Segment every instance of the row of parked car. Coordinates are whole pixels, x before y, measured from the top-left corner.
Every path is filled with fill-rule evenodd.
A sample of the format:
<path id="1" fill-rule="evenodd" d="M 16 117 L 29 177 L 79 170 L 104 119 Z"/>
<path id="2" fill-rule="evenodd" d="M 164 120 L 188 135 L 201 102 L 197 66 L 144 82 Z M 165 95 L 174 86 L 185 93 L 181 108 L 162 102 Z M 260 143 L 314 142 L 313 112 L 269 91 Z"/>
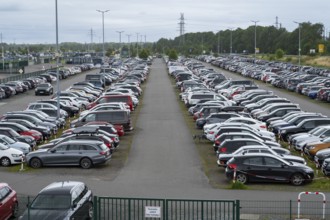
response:
<path id="1" fill-rule="evenodd" d="M 24 93 L 30 90 L 34 89 L 36 95 L 43 94 L 52 94 L 54 91 L 53 87 L 49 89 L 44 93 L 45 86 L 51 87 L 51 83 L 55 82 L 57 79 L 57 72 L 54 70 L 49 70 L 37 76 L 27 78 L 23 78 L 20 80 L 14 81 L 10 81 L 0 84 L 0 100 L 9 98 L 19 94 Z M 64 67 L 59 69 L 59 76 L 60 80 L 68 78 L 68 77 L 85 71 L 91 69 L 86 67 L 86 65 L 78 65 L 80 66 Z"/>
<path id="2" fill-rule="evenodd" d="M 245 57 L 234 56 L 230 57 L 222 57 L 218 58 L 212 57 L 208 57 L 207 61 L 211 63 L 212 65 L 241 74 L 243 76 L 248 77 L 268 83 L 278 88 L 282 88 L 307 96 L 312 99 L 316 99 L 321 101 L 330 102 L 330 71 L 329 69 L 306 66 L 298 67 L 288 63 L 278 62 L 270 62 L 262 60 L 256 60 L 247 58 Z M 204 61 L 206 60 L 206 56 L 200 56 L 199 59 Z"/>
<path id="3" fill-rule="evenodd" d="M 237 180 L 243 183 L 255 181 L 289 182 L 295 185 L 300 185 L 312 181 L 314 177 L 314 171 L 306 165 L 305 159 L 299 156 L 291 155 L 291 151 L 281 146 L 278 142 L 278 138 L 287 141 L 297 133 L 307 132 L 317 127 L 330 125 L 330 119 L 323 115 L 316 113 L 302 111 L 299 106 L 289 100 L 278 97 L 270 91 L 260 89 L 250 80 L 235 80 L 227 79 L 224 73 L 205 67 L 202 63 L 189 59 L 182 59 L 178 62 L 167 61 L 169 74 L 175 78 L 176 84 L 181 91 L 180 98 L 185 104 L 196 123 L 196 127 L 203 130 L 203 135 L 194 137 L 205 138 L 213 142 L 213 147 L 217 157 L 217 164 L 226 168 L 226 176 L 232 179 L 235 175 Z M 323 171 L 326 175 L 330 167 L 324 166 Z"/>
<path id="4" fill-rule="evenodd" d="M 138 104 L 138 97 L 142 92 L 140 86 L 146 79 L 148 72 L 148 68 L 146 64 L 132 60 L 125 63 L 132 69 L 117 76 L 116 81 L 106 90 L 87 81 L 81 82 L 77 82 L 64 91 L 60 91 L 59 96 L 55 95 L 50 99 L 38 100 L 29 104 L 25 110 L 8 112 L 1 116 L 0 127 L 0 132 L 3 143 L 2 148 L 16 151 L 8 156 L 0 156 L 2 166 L 21 163 L 21 157 L 25 155 L 26 164 L 35 168 L 50 165 L 79 165 L 84 168 L 89 168 L 93 165 L 106 162 L 100 158 L 110 159 L 114 150 L 119 144 L 119 136 L 133 129 L 131 122 L 130 114 Z M 61 161 L 60 156 L 73 150 L 78 154 L 82 149 L 86 154 L 70 163 Z M 79 116 L 71 121 L 69 130 L 65 130 L 61 135 L 58 130 L 65 126 L 68 118 Z M 44 140 L 48 140 L 55 135 L 59 138 L 52 139 L 49 143 L 41 145 Z M 137 74 L 135 68 L 139 67 L 143 65 L 145 69 Z M 57 109 L 58 99 L 60 110 Z M 87 153 L 91 153 L 94 155 L 88 155 Z M 87 157 L 82 160 L 83 156 Z M 58 155 L 58 159 L 54 158 Z"/>

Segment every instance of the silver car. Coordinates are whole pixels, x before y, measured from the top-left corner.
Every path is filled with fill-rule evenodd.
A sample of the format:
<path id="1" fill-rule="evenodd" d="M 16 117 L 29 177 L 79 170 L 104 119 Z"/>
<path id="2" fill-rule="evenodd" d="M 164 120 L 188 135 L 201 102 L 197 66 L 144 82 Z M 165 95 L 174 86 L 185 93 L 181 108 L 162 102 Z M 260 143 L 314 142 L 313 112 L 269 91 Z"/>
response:
<path id="1" fill-rule="evenodd" d="M 49 149 L 41 149 L 30 153 L 26 155 L 26 163 L 30 166 L 34 168 L 39 168 L 43 166 L 80 166 L 85 169 L 88 169 L 95 165 L 99 164 L 103 164 L 110 160 L 112 155 L 111 156 L 110 150 L 103 142 L 88 140 L 72 140 L 65 142 L 61 143 Z"/>
<path id="2" fill-rule="evenodd" d="M 29 153 L 31 148 L 30 149 L 30 145 L 26 143 L 14 140 L 11 138 L 5 135 L 1 135 L 0 133 L 0 143 L 11 148 L 13 148 L 21 151 L 25 154 Z"/>

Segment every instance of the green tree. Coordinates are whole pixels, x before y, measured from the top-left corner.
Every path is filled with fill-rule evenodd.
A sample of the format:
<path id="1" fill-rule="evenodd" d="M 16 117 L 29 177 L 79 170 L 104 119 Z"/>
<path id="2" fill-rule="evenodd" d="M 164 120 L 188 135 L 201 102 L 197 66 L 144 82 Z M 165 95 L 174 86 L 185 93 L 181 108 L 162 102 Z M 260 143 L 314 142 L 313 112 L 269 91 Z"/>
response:
<path id="1" fill-rule="evenodd" d="M 149 55 L 149 54 L 148 50 L 144 49 L 142 49 L 139 53 L 139 58 L 143 59 L 147 59 Z"/>
<path id="2" fill-rule="evenodd" d="M 277 49 L 275 53 L 276 58 L 279 59 L 283 58 L 284 54 L 284 51 L 281 49 Z"/>
<path id="3" fill-rule="evenodd" d="M 172 49 L 170 50 L 168 55 L 170 60 L 177 60 L 178 59 L 178 55 L 175 49 Z"/>

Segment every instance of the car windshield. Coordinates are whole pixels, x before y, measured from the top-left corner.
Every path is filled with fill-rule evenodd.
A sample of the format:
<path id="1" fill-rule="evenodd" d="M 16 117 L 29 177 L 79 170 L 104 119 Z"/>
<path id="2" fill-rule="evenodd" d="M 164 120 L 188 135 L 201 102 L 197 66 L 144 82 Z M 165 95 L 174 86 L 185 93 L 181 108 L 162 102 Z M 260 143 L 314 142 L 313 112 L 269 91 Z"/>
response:
<path id="1" fill-rule="evenodd" d="M 54 210 L 59 209 L 66 209 L 70 208 L 71 204 L 71 196 L 69 195 L 47 194 L 43 194 L 39 195 L 35 198 L 30 207 L 32 209 L 50 209 Z"/>
<path id="2" fill-rule="evenodd" d="M 9 147 L 2 144 L 0 144 L 0 150 L 4 150 L 9 149 Z"/>
<path id="3" fill-rule="evenodd" d="M 46 88 L 49 87 L 49 84 L 41 84 L 39 85 L 38 86 L 38 87 L 42 87 Z"/>
<path id="4" fill-rule="evenodd" d="M 3 138 L 4 141 L 10 144 L 14 144 L 16 142 L 14 140 L 9 137 L 5 136 Z"/>

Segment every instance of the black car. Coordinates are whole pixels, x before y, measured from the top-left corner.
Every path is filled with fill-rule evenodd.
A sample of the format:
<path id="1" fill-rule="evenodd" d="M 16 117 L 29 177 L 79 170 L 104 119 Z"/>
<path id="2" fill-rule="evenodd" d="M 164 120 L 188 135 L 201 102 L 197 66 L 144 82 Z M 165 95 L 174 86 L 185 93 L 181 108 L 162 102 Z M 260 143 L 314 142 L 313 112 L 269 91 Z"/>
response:
<path id="1" fill-rule="evenodd" d="M 256 153 L 258 154 L 252 154 L 235 156 L 227 162 L 226 175 L 228 179 L 233 179 L 234 174 L 236 171 L 236 181 L 240 182 L 244 184 L 250 182 L 286 182 L 298 186 L 312 181 L 314 177 L 314 171 L 309 167 L 305 165 L 298 163 L 289 162 L 282 159 L 276 156 L 268 154 Z"/>
<path id="2" fill-rule="evenodd" d="M 330 158 L 330 148 L 326 148 L 328 149 L 323 149 L 318 151 L 314 157 L 314 161 L 318 167 L 321 167 L 323 163 L 326 159 Z"/>
<path id="3" fill-rule="evenodd" d="M 55 182 L 42 189 L 39 193 L 29 205 L 28 203 L 28 208 L 19 219 L 24 220 L 30 219 L 37 220 L 54 219 L 52 220 L 67 219 L 91 219 L 93 215 L 93 202 L 92 204 L 93 196 L 92 192 L 83 182 L 71 181 L 65 181 L 61 182 Z"/>
<path id="4" fill-rule="evenodd" d="M 35 89 L 35 95 L 49 95 L 53 94 L 54 90 L 52 85 L 49 83 L 42 83 L 38 85 Z"/>
<path id="5" fill-rule="evenodd" d="M 30 136 L 25 135 L 21 135 L 17 133 L 17 132 L 10 128 L 2 127 L 0 127 L 0 134 L 6 135 L 7 136 L 17 141 L 23 142 L 29 144 L 32 150 L 36 145 L 36 142 L 34 138 Z"/>

